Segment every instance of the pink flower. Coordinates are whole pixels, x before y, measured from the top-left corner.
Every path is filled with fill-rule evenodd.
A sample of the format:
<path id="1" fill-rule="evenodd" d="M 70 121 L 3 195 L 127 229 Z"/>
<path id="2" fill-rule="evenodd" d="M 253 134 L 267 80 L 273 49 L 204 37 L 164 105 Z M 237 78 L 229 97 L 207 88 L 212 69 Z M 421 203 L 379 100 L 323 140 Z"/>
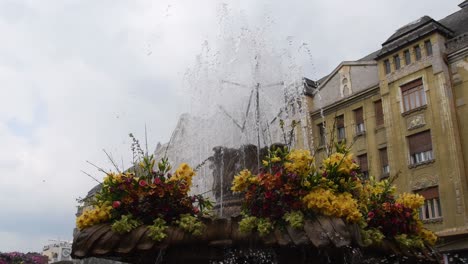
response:
<path id="1" fill-rule="evenodd" d="M 140 186 L 143 187 L 147 185 L 146 181 L 144 180 L 140 180 L 139 183 Z"/>
<path id="2" fill-rule="evenodd" d="M 193 207 L 193 211 L 196 215 L 197 214 L 200 212 L 199 208 L 195 207 Z"/>
<path id="3" fill-rule="evenodd" d="M 120 207 L 121 206 L 121 202 L 119 201 L 114 201 L 112 205 L 113 208 L 116 209 Z"/>
<path id="4" fill-rule="evenodd" d="M 155 184 L 161 184 L 161 182 L 160 178 L 155 178 L 154 181 Z"/>
<path id="5" fill-rule="evenodd" d="M 375 215 L 374 212 L 370 211 L 369 213 L 368 211 L 368 218 L 370 219 L 374 218 Z"/>

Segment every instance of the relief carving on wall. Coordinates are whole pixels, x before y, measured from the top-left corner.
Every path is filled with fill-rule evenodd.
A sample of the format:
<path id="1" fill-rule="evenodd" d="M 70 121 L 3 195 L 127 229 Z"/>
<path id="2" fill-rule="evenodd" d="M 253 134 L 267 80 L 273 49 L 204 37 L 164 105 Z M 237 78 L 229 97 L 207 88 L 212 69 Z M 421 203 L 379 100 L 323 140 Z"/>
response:
<path id="1" fill-rule="evenodd" d="M 422 174 L 414 176 L 411 182 L 411 189 L 414 190 L 418 190 L 438 185 L 438 177 L 434 175 L 426 174 Z"/>
<path id="2" fill-rule="evenodd" d="M 352 94 L 352 86 L 350 72 L 350 66 L 341 66 L 343 67 L 339 70 L 340 82 L 340 93 L 341 97 L 344 97 Z"/>
<path id="3" fill-rule="evenodd" d="M 408 118 L 407 119 L 407 129 L 410 130 L 418 128 L 423 126 L 426 125 L 424 114 L 417 114 L 419 115 L 412 116 Z"/>

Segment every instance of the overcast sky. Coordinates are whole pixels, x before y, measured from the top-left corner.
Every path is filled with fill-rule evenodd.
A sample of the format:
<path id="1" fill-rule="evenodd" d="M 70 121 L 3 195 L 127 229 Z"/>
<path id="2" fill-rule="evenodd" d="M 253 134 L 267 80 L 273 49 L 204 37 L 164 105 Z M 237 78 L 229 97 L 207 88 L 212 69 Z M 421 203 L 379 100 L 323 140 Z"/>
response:
<path id="1" fill-rule="evenodd" d="M 108 150 L 119 163 L 129 164 L 131 154 L 128 133 L 132 132 L 143 140 L 145 123 L 148 130 L 148 144 L 152 150 L 158 142 L 167 142 L 179 116 L 188 109 L 188 102 L 183 83 L 183 75 L 194 62 L 205 41 L 212 42 L 219 33 L 221 10 L 227 8 L 232 17 L 247 18 L 252 27 L 267 16 L 272 22 L 273 31 L 279 39 L 294 39 L 299 43 L 306 43 L 310 50 L 310 54 L 303 53 L 303 57 L 298 59 L 303 65 L 305 77 L 316 79 L 332 71 L 341 61 L 358 59 L 376 50 L 398 28 L 426 14 L 438 20 L 457 10 L 459 1 L 414 0 L 368 1 L 252 0 L 225 1 L 217 0 L 164 0 L 130 1 L 100 0 L 78 1 L 0 0 L 0 183 L 0 251 L 40 251 L 48 239 L 72 239 L 72 232 L 75 224 L 76 198 L 84 196 L 96 183 L 79 171 L 84 170 L 100 177 L 99 173 L 84 161 L 89 160 L 105 168 L 112 168 L 102 149 Z"/>

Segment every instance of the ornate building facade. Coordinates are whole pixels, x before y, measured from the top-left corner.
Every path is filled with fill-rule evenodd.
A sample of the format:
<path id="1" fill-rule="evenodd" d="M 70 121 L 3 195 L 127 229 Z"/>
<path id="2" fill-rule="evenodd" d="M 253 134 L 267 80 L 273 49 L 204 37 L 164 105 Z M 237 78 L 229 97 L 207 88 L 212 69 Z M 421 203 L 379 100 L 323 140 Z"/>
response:
<path id="1" fill-rule="evenodd" d="M 306 85 L 306 92 L 310 114 L 309 128 L 317 160 L 321 159 L 331 151 L 329 143 L 345 140 L 351 147 L 364 173 L 380 179 L 397 175 L 395 183 L 400 191 L 418 193 L 425 197 L 425 205 L 421 208 L 420 215 L 427 227 L 435 231 L 440 236 L 439 249 L 446 253 L 445 262 L 450 263 L 450 252 L 468 256 L 468 105 L 468 18 L 468 0 L 459 5 L 460 10 L 438 21 L 425 16 L 400 28 L 382 44 L 382 48 L 359 60 L 342 62 L 333 72 L 318 81 L 318 85 Z"/>

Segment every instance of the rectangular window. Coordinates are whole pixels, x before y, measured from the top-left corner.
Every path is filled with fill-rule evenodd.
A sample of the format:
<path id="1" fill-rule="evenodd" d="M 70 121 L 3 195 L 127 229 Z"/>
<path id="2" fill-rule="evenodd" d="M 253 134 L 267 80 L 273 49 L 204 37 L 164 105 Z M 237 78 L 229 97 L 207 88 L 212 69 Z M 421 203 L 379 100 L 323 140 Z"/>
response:
<path id="1" fill-rule="evenodd" d="M 421 49 L 419 45 L 415 46 L 414 45 L 414 49 L 416 61 L 419 61 L 421 58 Z"/>
<path id="2" fill-rule="evenodd" d="M 368 179 L 369 175 L 368 169 L 368 165 L 367 154 L 362 154 L 364 155 L 357 156 L 360 169 L 361 173 L 362 173 L 364 178 L 367 179 Z"/>
<path id="3" fill-rule="evenodd" d="M 405 50 L 404 53 L 405 60 L 405 64 L 408 65 L 411 63 L 411 57 L 410 52 L 409 50 Z"/>
<path id="4" fill-rule="evenodd" d="M 383 113 L 382 102 L 383 101 L 379 100 L 375 102 L 374 105 L 375 112 L 376 124 L 377 127 L 385 125 L 384 124 L 384 118 Z"/>
<path id="5" fill-rule="evenodd" d="M 344 119 L 344 115 L 343 115 L 336 117 L 336 119 L 337 135 L 338 141 L 341 141 L 345 139 L 345 132 Z"/>
<path id="6" fill-rule="evenodd" d="M 442 217 L 442 213 L 439 195 L 438 189 L 437 185 L 436 187 L 432 187 L 425 189 L 416 191 L 415 193 L 417 193 L 423 196 L 425 200 L 424 205 L 420 208 L 420 212 L 419 214 L 421 219 L 424 220 L 435 219 L 440 218 Z"/>
<path id="7" fill-rule="evenodd" d="M 431 40 L 428 40 L 424 42 L 426 53 L 427 56 L 431 56 L 432 54 L 432 45 L 430 41 Z"/>
<path id="8" fill-rule="evenodd" d="M 362 107 L 355 110 L 354 111 L 355 120 L 356 126 L 356 135 L 359 135 L 364 133 L 365 131 L 364 120 L 363 113 L 363 109 Z"/>
<path id="9" fill-rule="evenodd" d="M 385 61 L 384 59 L 384 63 L 385 73 L 388 74 L 391 72 L 390 62 L 387 58 Z"/>
<path id="10" fill-rule="evenodd" d="M 400 59 L 399 55 L 396 55 L 392 58 L 394 58 L 395 70 L 401 69 L 400 68 Z"/>
<path id="11" fill-rule="evenodd" d="M 422 79 L 418 79 L 418 80 L 413 81 L 402 86 L 401 87 L 402 96 L 403 100 L 403 104 L 404 112 L 426 105 L 426 98 L 425 93 L 423 88 Z"/>
<path id="12" fill-rule="evenodd" d="M 430 131 L 425 131 L 408 137 L 409 150 L 410 154 L 410 164 L 414 165 L 422 163 L 433 160 L 433 156 L 431 136 Z"/>
<path id="13" fill-rule="evenodd" d="M 388 159 L 387 148 L 384 148 L 379 150 L 380 157 L 382 170 L 382 174 L 383 176 L 387 176 L 389 174 L 390 170 L 388 162 Z"/>
<path id="14" fill-rule="evenodd" d="M 319 146 L 325 146 L 326 142 L 325 135 L 326 131 L 325 127 L 325 123 L 320 123 L 322 124 L 318 124 L 317 126 L 319 134 Z"/>

